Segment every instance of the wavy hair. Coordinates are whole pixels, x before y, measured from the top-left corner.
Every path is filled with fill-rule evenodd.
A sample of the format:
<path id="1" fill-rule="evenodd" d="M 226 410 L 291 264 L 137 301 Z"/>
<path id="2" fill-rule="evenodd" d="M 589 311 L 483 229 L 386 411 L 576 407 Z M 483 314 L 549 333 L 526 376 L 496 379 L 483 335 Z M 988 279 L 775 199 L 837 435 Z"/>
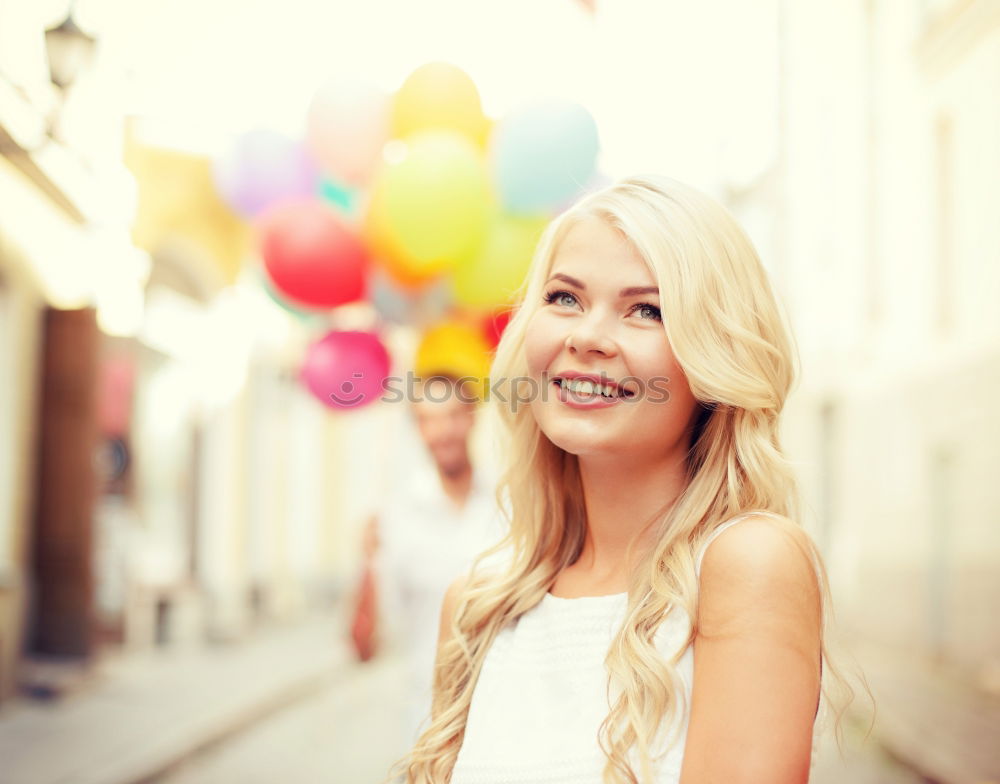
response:
<path id="1" fill-rule="evenodd" d="M 653 545 L 639 554 L 630 577 L 626 615 L 605 656 L 609 698 L 614 685 L 618 696 L 595 737 L 607 758 L 602 777 L 608 784 L 650 782 L 657 734 L 683 714 L 685 693 L 676 665 L 697 632 L 696 553 L 715 528 L 737 515 L 765 512 L 788 530 L 798 528 L 799 499 L 793 470 L 779 444 L 779 417 L 797 375 L 797 352 L 764 269 L 747 235 L 724 207 L 696 190 L 664 176 L 632 176 L 587 196 L 552 221 L 542 235 L 491 367 L 491 382 L 499 393 L 490 406 L 502 424 L 504 469 L 495 495 L 510 524 L 506 539 L 479 556 L 456 603 L 448 640 L 438 649 L 430 722 L 408 754 L 394 764 L 387 778 L 417 784 L 449 782 L 463 739 L 472 696 L 485 656 L 499 631 L 538 604 L 560 573 L 580 556 L 587 525 L 578 458 L 554 445 L 540 429 L 529 408 L 508 402 L 527 399 L 518 386 L 529 381 L 524 347 L 527 324 L 540 306 L 555 253 L 570 228 L 584 218 L 599 217 L 624 235 L 651 270 L 659 286 L 663 323 L 670 345 L 698 403 L 686 460 L 687 482 L 679 498 L 651 520 Z M 837 705 L 837 741 L 841 744 L 840 721 L 855 693 L 830 654 L 832 606 L 828 576 L 816 545 L 799 530 L 796 539 L 815 565 L 823 601 L 822 698 Z M 667 658 L 654 646 L 654 633 L 669 611 L 681 607 L 691 621 L 688 640 Z M 478 565 L 504 550 L 512 559 L 500 573 L 483 572 Z"/>

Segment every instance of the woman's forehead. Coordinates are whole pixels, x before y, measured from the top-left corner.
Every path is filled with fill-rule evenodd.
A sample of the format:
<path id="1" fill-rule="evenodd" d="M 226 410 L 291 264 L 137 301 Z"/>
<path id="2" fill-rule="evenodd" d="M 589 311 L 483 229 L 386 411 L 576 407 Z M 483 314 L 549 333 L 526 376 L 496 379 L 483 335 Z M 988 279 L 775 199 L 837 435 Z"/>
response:
<path id="1" fill-rule="evenodd" d="M 586 216 L 573 222 L 564 235 L 556 250 L 556 255 L 592 252 L 596 250 L 624 255 L 634 255 L 635 250 L 632 244 L 624 234 L 604 219 L 597 216 Z"/>
<path id="2" fill-rule="evenodd" d="M 655 275 L 641 255 L 630 246 L 616 245 L 575 243 L 559 249 L 553 258 L 546 280 L 550 280 L 554 277 L 562 278 L 565 282 L 586 288 L 590 286 L 611 287 L 616 289 L 656 285 Z"/>

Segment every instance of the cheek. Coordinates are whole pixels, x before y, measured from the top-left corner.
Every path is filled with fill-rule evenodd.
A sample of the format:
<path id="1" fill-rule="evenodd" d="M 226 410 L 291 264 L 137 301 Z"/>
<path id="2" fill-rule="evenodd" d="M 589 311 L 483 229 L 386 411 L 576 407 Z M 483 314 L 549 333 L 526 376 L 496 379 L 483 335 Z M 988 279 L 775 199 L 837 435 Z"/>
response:
<path id="1" fill-rule="evenodd" d="M 660 379 L 669 379 L 670 384 L 683 378 L 683 373 L 676 361 L 671 350 L 666 335 L 645 335 L 643 340 L 634 341 L 628 354 L 629 362 L 629 367 L 632 373 L 645 381 L 655 378 Z"/>
<path id="2" fill-rule="evenodd" d="M 462 420 L 455 429 L 458 438 L 465 439 L 470 435 L 475 421 L 470 417 Z"/>
<path id="3" fill-rule="evenodd" d="M 525 357 L 530 375 L 536 376 L 549 367 L 559 352 L 562 342 L 557 325 L 551 323 L 544 313 L 540 312 L 534 315 L 527 325 L 524 345 Z"/>
<path id="4" fill-rule="evenodd" d="M 679 426 L 687 422 L 696 404 L 687 379 L 682 369 L 671 356 L 663 365 L 660 377 L 668 380 L 658 382 L 659 386 L 658 399 L 662 399 L 662 395 L 665 390 L 668 398 L 656 406 L 660 416 Z"/>
<path id="5" fill-rule="evenodd" d="M 669 385 L 675 388 L 686 390 L 688 389 L 688 385 L 686 377 L 680 366 L 671 354 L 662 364 L 661 374 L 669 379 Z"/>
<path id="6" fill-rule="evenodd" d="M 644 351 L 632 354 L 631 371 L 652 389 L 655 384 L 655 394 L 662 395 L 664 390 L 668 391 L 671 399 L 675 404 L 672 409 L 677 406 L 686 407 L 690 402 L 692 397 L 686 376 L 669 347 L 669 342 L 665 341 L 646 346 Z"/>

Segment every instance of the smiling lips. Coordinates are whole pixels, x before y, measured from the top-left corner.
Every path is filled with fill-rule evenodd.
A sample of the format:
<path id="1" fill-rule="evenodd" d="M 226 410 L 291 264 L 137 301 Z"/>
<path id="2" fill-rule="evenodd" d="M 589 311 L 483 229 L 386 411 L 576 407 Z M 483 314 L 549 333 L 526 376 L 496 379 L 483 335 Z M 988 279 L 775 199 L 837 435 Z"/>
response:
<path id="1" fill-rule="evenodd" d="M 620 386 L 614 381 L 605 377 L 600 377 L 590 374 L 580 374 L 572 371 L 568 371 L 555 377 L 552 383 L 560 390 L 559 399 L 574 407 L 603 407 L 633 396 L 634 393 Z"/>

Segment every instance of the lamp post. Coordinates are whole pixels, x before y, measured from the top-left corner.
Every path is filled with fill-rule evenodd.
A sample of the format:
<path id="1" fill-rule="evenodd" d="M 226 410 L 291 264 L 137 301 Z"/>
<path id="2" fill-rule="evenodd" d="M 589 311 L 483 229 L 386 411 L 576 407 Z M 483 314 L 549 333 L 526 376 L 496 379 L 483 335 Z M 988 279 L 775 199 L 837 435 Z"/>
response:
<path id="1" fill-rule="evenodd" d="M 45 34 L 51 81 L 64 91 L 70 86 L 91 58 L 95 47 L 95 39 L 82 30 L 73 19 L 71 6 L 66 19 L 56 27 L 46 30 Z"/>

